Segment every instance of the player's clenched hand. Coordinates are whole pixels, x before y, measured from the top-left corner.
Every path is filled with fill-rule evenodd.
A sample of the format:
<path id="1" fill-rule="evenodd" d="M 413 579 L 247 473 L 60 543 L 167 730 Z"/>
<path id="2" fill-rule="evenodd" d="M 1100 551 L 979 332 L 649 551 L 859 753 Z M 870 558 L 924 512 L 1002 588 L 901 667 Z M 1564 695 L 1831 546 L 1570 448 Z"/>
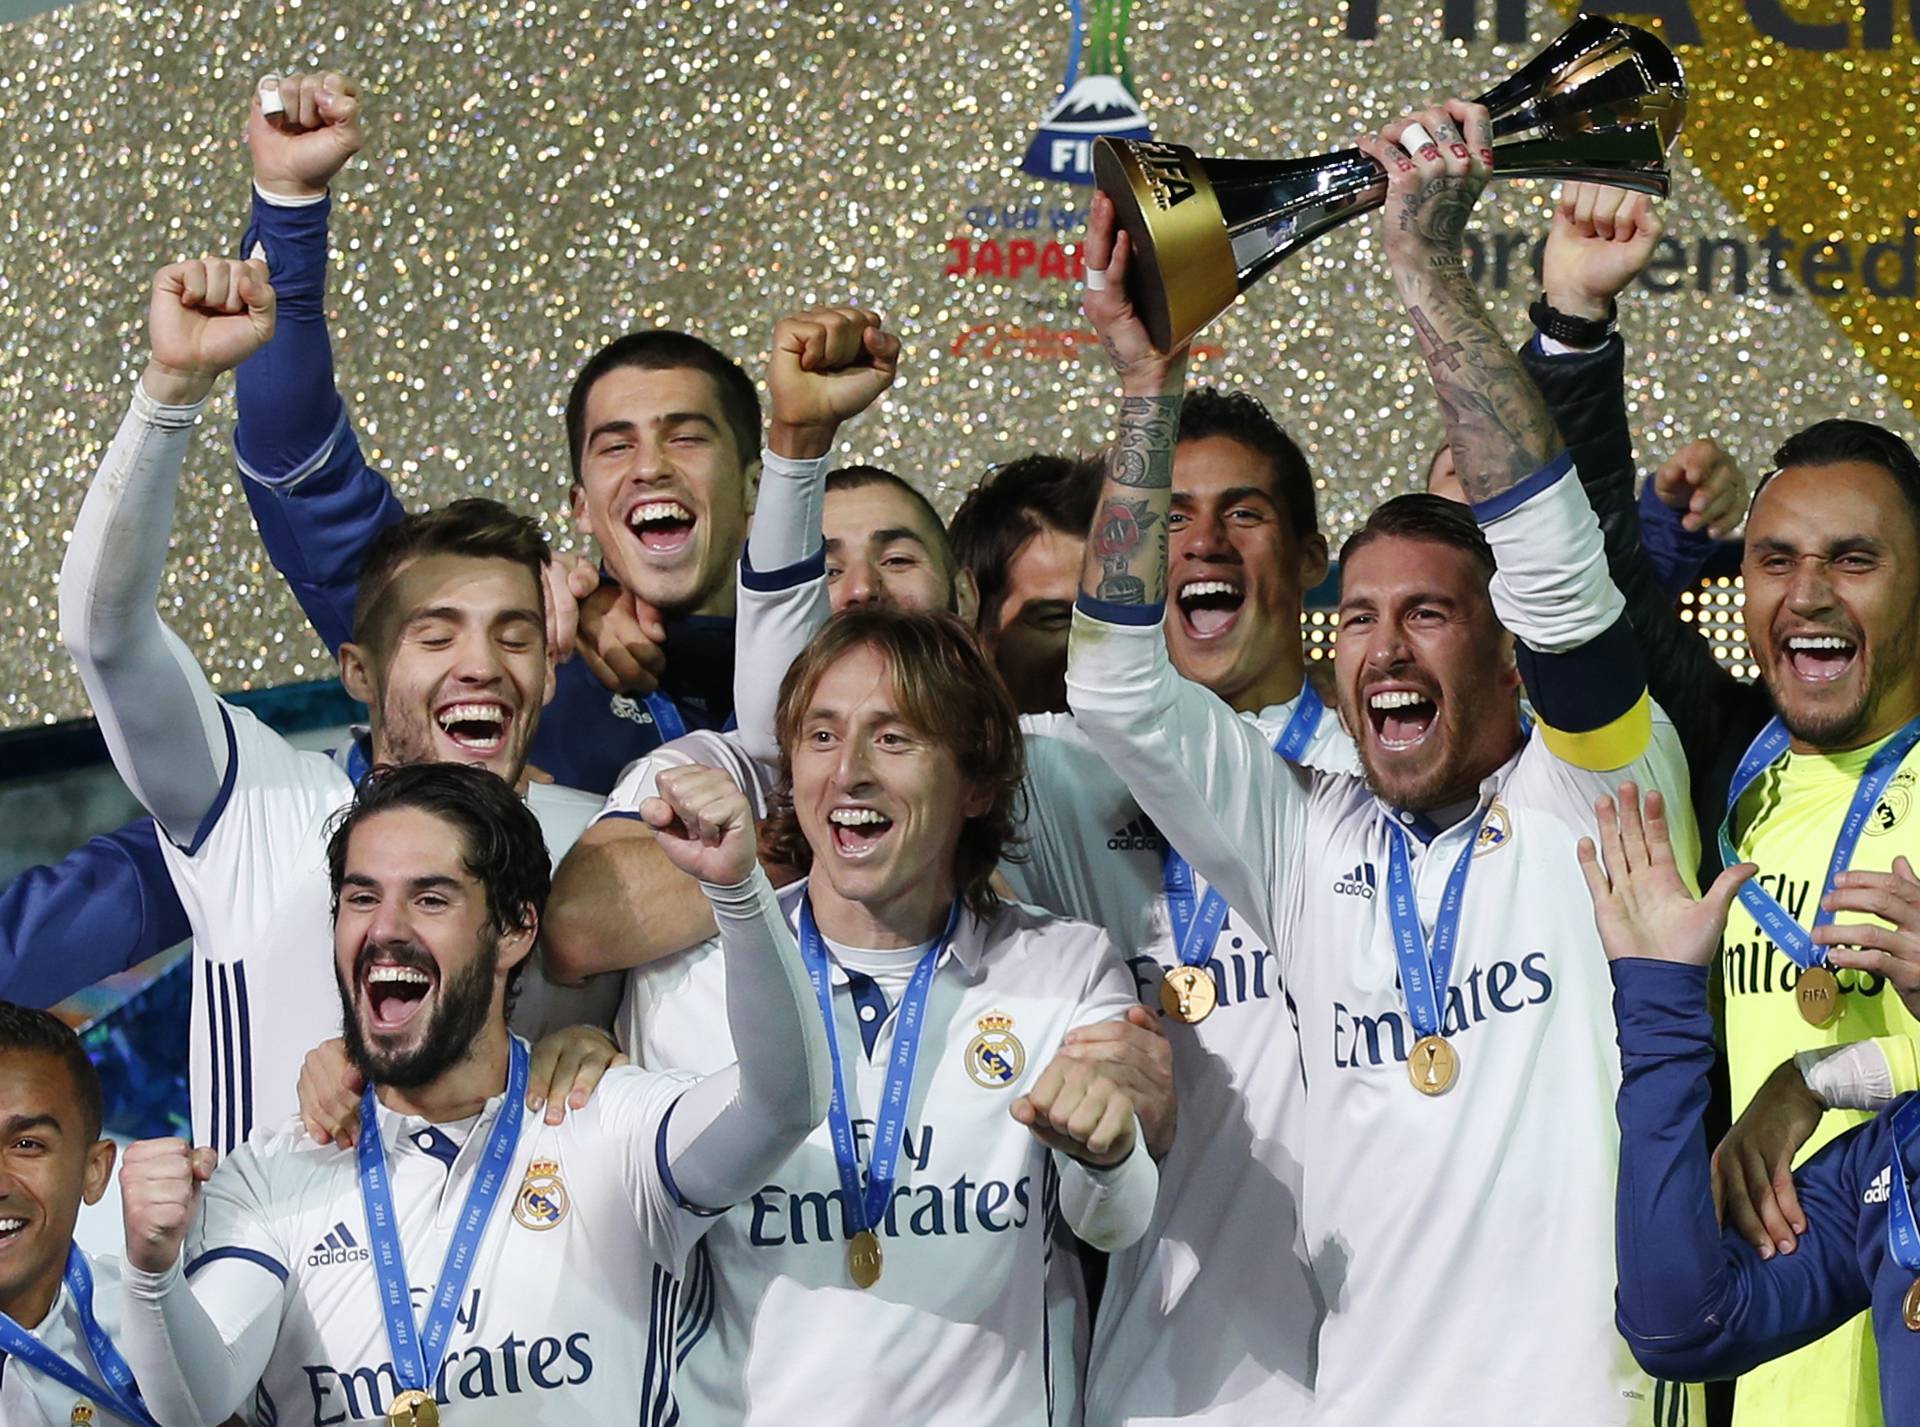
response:
<path id="1" fill-rule="evenodd" d="M 1030 1091 L 1013 1102 L 1009 1113 L 1046 1146 L 1098 1167 L 1111 1167 L 1124 1161 L 1132 1151 L 1135 1138 L 1135 1105 L 1132 1097 L 1106 1065 L 1069 1057 L 1063 1053 L 1048 1065 Z"/>
<path id="2" fill-rule="evenodd" d="M 150 361 L 141 381 L 150 396 L 164 403 L 187 404 L 207 395 L 215 378 L 243 362 L 270 339 L 275 325 L 275 297 L 264 262 L 212 258 L 185 261 L 162 268 L 153 279 L 149 308 Z"/>
<path id="3" fill-rule="evenodd" d="M 1148 1149 L 1156 1160 L 1163 1159 L 1174 1143 L 1177 1120 L 1177 1097 L 1174 1084 L 1172 1047 L 1156 1013 L 1136 1005 L 1124 1017 L 1070 1030 L 1063 1041 L 1061 1056 L 1104 1067 L 1111 1076 L 1129 1092 L 1145 1135 Z"/>
<path id="4" fill-rule="evenodd" d="M 1596 924 L 1608 959 L 1641 958 L 1705 966 L 1719 949 L 1729 909 L 1738 889 L 1758 868 L 1749 863 L 1724 870 L 1702 898 L 1695 898 L 1676 868 L 1660 792 L 1648 791 L 1643 809 L 1637 784 L 1621 783 L 1618 798 L 1604 797 L 1596 801 L 1600 849 L 1592 838 L 1581 838 L 1577 853 L 1594 903 Z"/>
<path id="5" fill-rule="evenodd" d="M 1749 502 L 1748 476 L 1715 440 L 1705 436 L 1687 444 L 1653 473 L 1655 496 L 1667 507 L 1683 513 L 1683 527 L 1690 531 L 1704 530 L 1715 539 L 1724 538 L 1744 521 Z"/>
<path id="6" fill-rule="evenodd" d="M 545 621 L 548 656 L 553 663 L 563 662 L 574 653 L 582 602 L 600 586 L 599 571 L 591 560 L 573 553 L 555 552 L 543 570 L 546 595 Z"/>
<path id="7" fill-rule="evenodd" d="M 547 1124 L 561 1124 L 568 1109 L 582 1110 L 608 1069 L 630 1063 L 610 1035 L 597 1027 L 579 1025 L 561 1029 L 543 1038 L 532 1050 L 526 1105 L 529 1110 L 539 1111 L 545 1105 Z"/>
<path id="8" fill-rule="evenodd" d="M 333 1037 L 306 1054 L 298 1079 L 297 1089 L 301 1122 L 316 1144 L 334 1143 L 344 1148 L 352 1146 L 357 1136 L 365 1080 L 348 1060 L 343 1039 Z"/>
<path id="9" fill-rule="evenodd" d="M 793 459 L 814 459 L 827 454 L 839 426 L 871 405 L 895 380 L 901 348 L 900 338 L 886 331 L 880 315 L 863 309 L 842 307 L 811 310 L 782 319 L 775 328 L 768 372 L 770 412 L 768 450 Z"/>
<path id="10" fill-rule="evenodd" d="M 1118 227 L 1116 207 L 1108 196 L 1097 191 L 1090 209 L 1083 257 L 1088 279 L 1082 307 L 1122 383 L 1123 394 L 1139 397 L 1157 396 L 1182 389 L 1188 348 L 1166 355 L 1155 350 L 1146 327 L 1127 295 L 1128 270 L 1135 259 L 1129 234 Z"/>
<path id="11" fill-rule="evenodd" d="M 595 677 L 610 690 L 643 698 L 654 692 L 666 667 L 665 626 L 654 607 L 615 584 L 605 583 L 586 596 L 579 605 L 576 652 Z"/>
<path id="12" fill-rule="evenodd" d="M 1824 1108 L 1808 1088 L 1795 1062 L 1789 1059 L 1770 1076 L 1714 1152 L 1711 1163 L 1711 1184 L 1717 1217 L 1732 1224 L 1764 1259 L 1794 1250 L 1798 1235 L 1806 1232 L 1806 1219 L 1799 1203 L 1791 1172 L 1793 1158 L 1818 1126 Z"/>
<path id="13" fill-rule="evenodd" d="M 657 781 L 658 796 L 646 798 L 639 809 L 642 817 L 657 833 L 659 846 L 676 868 L 698 879 L 717 886 L 737 885 L 748 877 L 756 860 L 756 832 L 751 807 L 745 794 L 728 774 L 712 767 L 695 764 L 664 770 Z"/>
<path id="14" fill-rule="evenodd" d="M 1828 948 L 1828 960 L 1833 967 L 1871 972 L 1887 979 L 1912 1015 L 1920 1016 L 1920 880 L 1905 856 L 1896 859 L 1891 873 L 1846 870 L 1835 877 L 1833 889 L 1823 898 L 1822 907 L 1832 912 L 1864 914 L 1878 918 L 1887 925 L 1857 921 L 1828 923 L 1813 930 L 1813 941 Z"/>
<path id="15" fill-rule="evenodd" d="M 1562 186 L 1543 256 L 1543 286 L 1548 304 L 1568 315 L 1601 322 L 1611 315 L 1614 298 L 1646 268 L 1663 229 L 1651 199 L 1642 194 L 1598 183 L 1568 182 Z"/>
<path id="16" fill-rule="evenodd" d="M 364 144 L 358 84 L 344 75 L 330 71 L 312 74 L 262 77 L 253 94 L 248 134 L 256 184 L 265 192 L 286 197 L 310 197 L 324 193 L 333 177 Z"/>
<path id="17" fill-rule="evenodd" d="M 182 1139 L 170 1138 L 136 1142 L 128 1147 L 122 1161 L 121 1182 L 127 1261 L 143 1272 L 158 1274 L 169 1270 L 178 1259 L 197 1204 L 200 1186 L 211 1177 L 217 1163 L 217 1153 L 209 1148 L 196 1149 Z"/>

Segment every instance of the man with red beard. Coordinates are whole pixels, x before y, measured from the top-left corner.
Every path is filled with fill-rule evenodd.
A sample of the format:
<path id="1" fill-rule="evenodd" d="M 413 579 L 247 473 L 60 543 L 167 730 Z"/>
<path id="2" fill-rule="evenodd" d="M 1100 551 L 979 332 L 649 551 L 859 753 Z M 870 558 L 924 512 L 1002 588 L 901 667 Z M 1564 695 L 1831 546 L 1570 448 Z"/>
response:
<path id="1" fill-rule="evenodd" d="M 1588 507 L 1540 396 L 1486 317 L 1460 258 L 1465 222 L 1492 166 L 1486 110 L 1455 100 L 1361 141 L 1389 175 L 1383 242 L 1440 399 L 1472 512 L 1427 494 L 1383 505 L 1344 549 L 1335 686 L 1366 777 L 1313 773 L 1286 762 L 1221 700 L 1173 672 L 1159 626 L 1172 588 L 1164 553 L 1185 356 L 1155 353 L 1124 294 L 1129 246 L 1098 199 L 1088 249 L 1089 311 L 1122 371 L 1121 431 L 1088 545 L 1068 674 L 1074 714 L 1156 824 L 1273 949 L 1273 973 L 1297 1009 L 1306 1091 L 1303 1218 L 1307 1253 L 1325 1302 L 1312 1421 L 1372 1424 L 1405 1420 L 1409 1402 L 1438 1427 L 1556 1417 L 1626 1427 L 1674 1391 L 1640 1374 L 1612 1326 L 1613 1061 L 1608 992 L 1580 894 L 1574 848 L 1595 797 L 1623 772 L 1671 790 L 1686 783 L 1673 729 L 1648 701 L 1644 673 Z M 1206 984 L 1178 970 L 1166 977 L 1168 1009 L 1180 1020 L 1204 1016 Z M 1517 697 L 1523 673 L 1537 719 L 1524 729 Z"/>
<path id="2" fill-rule="evenodd" d="M 192 926 L 195 948 L 191 1081 L 195 1138 L 223 1150 L 292 1113 L 301 1055 L 339 1030 L 319 944 L 325 930 L 324 826 L 370 765 L 436 761 L 475 763 L 520 788 L 540 711 L 553 692 L 543 606 L 547 546 L 536 524 L 490 501 L 466 500 L 389 526 L 367 552 L 350 641 L 340 648 L 342 683 L 371 710 L 369 734 L 335 756 L 297 749 L 244 710 L 221 700 L 157 611 L 176 489 L 188 439 L 217 377 L 259 348 L 274 328 L 275 298 L 261 264 L 211 259 L 171 265 L 155 276 L 150 307 L 151 357 L 79 515 L 60 581 L 61 625 L 119 772 L 160 826 L 165 864 Z M 557 857 L 592 817 L 597 798 L 535 783 L 524 790 Z M 555 990 L 536 981 L 519 1009 L 525 1024 L 566 1023 Z M 604 1022 L 612 1007 L 579 1018 Z"/>

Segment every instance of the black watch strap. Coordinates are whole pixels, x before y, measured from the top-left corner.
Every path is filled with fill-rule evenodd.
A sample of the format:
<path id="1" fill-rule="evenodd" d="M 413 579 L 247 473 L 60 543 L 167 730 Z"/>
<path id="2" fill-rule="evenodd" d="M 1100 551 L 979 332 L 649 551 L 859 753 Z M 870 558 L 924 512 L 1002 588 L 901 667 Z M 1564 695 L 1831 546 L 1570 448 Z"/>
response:
<path id="1" fill-rule="evenodd" d="M 1617 304 L 1610 299 L 1608 314 L 1604 321 L 1573 316 L 1562 312 L 1550 305 L 1543 292 L 1529 307 L 1528 314 L 1535 327 L 1544 335 L 1572 347 L 1593 347 L 1599 345 L 1617 329 Z"/>

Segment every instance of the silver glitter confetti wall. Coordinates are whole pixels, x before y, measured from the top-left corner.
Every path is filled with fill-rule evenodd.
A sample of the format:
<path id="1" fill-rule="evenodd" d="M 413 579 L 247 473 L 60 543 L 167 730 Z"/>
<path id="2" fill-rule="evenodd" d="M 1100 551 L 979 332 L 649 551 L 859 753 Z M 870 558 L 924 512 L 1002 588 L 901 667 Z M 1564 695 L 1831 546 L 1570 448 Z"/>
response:
<path id="1" fill-rule="evenodd" d="M 682 325 L 757 365 L 774 319 L 793 307 L 851 300 L 885 310 L 909 346 L 903 381 L 843 439 L 843 455 L 900 469 L 948 508 L 987 465 L 1037 447 L 1093 449 L 1112 412 L 1103 362 L 1078 316 L 1072 249 L 1087 190 L 1018 172 L 1035 127 L 1058 95 L 1074 29 L 1069 5 L 1041 0 L 898 4 L 697 0 L 637 3 L 284 3 L 268 7 L 81 5 L 0 27 L 0 395 L 8 455 L 0 474 L 7 565 L 0 586 L 0 725 L 53 721 L 86 711 L 54 624 L 56 570 L 83 487 L 120 418 L 141 359 L 146 279 L 167 260 L 235 250 L 249 206 L 243 115 L 260 73 L 325 66 L 353 72 L 368 87 L 369 146 L 336 188 L 331 309 L 341 383 L 367 450 L 412 504 L 477 489 L 543 513 L 556 540 L 568 544 L 561 406 L 570 376 L 595 345 L 634 325 Z M 1641 452 L 1650 465 L 1696 434 L 1714 433 L 1756 472 L 1783 433 L 1830 413 L 1883 419 L 1911 437 L 1910 298 L 1804 291 L 1833 271 L 1789 256 L 1772 284 L 1759 239 L 1778 224 L 1798 243 L 1849 240 L 1853 259 L 1915 219 L 1913 44 L 1804 59 L 1754 35 L 1739 4 L 1694 5 L 1704 42 L 1684 50 L 1697 102 L 1665 217 L 1673 246 L 1625 306 Z M 1347 39 L 1347 7 L 1138 0 L 1126 38 L 1133 86 L 1156 133 L 1215 153 L 1325 152 L 1435 91 L 1480 88 L 1561 27 L 1565 15 L 1536 0 L 1527 43 L 1447 41 L 1435 6 L 1379 15 L 1376 39 Z M 1369 228 L 1358 224 L 1299 255 L 1208 333 L 1198 375 L 1251 389 L 1281 413 L 1322 473 L 1324 523 L 1337 541 L 1379 497 L 1410 485 L 1440 426 Z M 314 679 L 332 667 L 258 549 L 229 458 L 231 402 L 224 389 L 195 438 L 163 607 L 223 690 Z M 1549 189 L 1515 184 L 1484 206 L 1480 256 L 1485 283 L 1517 340 L 1532 287 L 1526 254 L 1547 225 Z"/>

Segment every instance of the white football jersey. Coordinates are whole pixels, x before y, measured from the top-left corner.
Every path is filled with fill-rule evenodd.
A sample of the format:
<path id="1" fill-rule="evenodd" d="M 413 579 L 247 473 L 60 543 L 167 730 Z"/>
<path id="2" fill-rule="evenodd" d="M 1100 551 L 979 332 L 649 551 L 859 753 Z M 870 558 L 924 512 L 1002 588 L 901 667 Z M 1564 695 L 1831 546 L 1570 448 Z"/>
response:
<path id="1" fill-rule="evenodd" d="M 1312 1355 L 1321 1311 L 1299 1226 L 1305 1106 L 1293 1012 L 1273 954 L 1246 919 L 1229 909 L 1207 966 L 1219 994 L 1216 1010 L 1196 1025 L 1162 1021 L 1173 1048 L 1179 1118 L 1174 1147 L 1160 1165 L 1161 1185 L 1152 1229 L 1139 1243 L 1110 1256 L 1084 1391 L 1089 1424 L 1189 1422 L 1285 1424 L 1302 1420 L 1312 1400 Z M 1002 870 L 1023 901 L 1107 928 L 1129 961 L 1141 1003 L 1158 1010 L 1160 977 L 1179 961 L 1164 889 L 1164 838 L 1067 714 L 1023 718 L 1028 768 L 1024 858 Z M 1300 761 L 1332 772 L 1356 769 L 1356 754 L 1333 709 L 1326 708 Z M 1246 717 L 1271 747 L 1295 712 L 1297 700 Z M 1208 883 L 1195 872 L 1194 896 L 1205 897 Z"/>
<path id="2" fill-rule="evenodd" d="M 306 1053 L 340 1032 L 340 1002 L 335 980 L 326 850 L 332 817 L 351 801 L 361 760 L 298 749 L 243 708 L 221 704 L 230 734 L 227 782 L 190 848 L 161 839 L 163 854 L 193 929 L 194 1009 L 189 1059 L 194 1141 L 228 1153 L 260 1127 L 278 1125 L 297 1112 L 297 1078 Z M 557 864 L 595 814 L 601 800 L 575 790 L 533 783 L 526 796 Z M 532 1031 L 578 1019 L 599 1019 L 591 1005 L 599 991 L 568 993 L 532 973 L 524 977 L 513 1024 Z"/>
<path id="3" fill-rule="evenodd" d="M 66 1427 L 87 1419 L 81 1408 L 90 1409 L 93 1422 L 120 1427 L 140 1427 L 105 1406 L 106 1397 L 86 1397 L 15 1358 L 0 1355 L 0 1423 L 8 1427 Z M 33 1334 L 45 1346 L 96 1383 L 103 1381 L 87 1344 L 84 1327 L 71 1291 L 64 1283 L 49 1312 Z M 87 1257 L 93 1280 L 92 1311 L 97 1325 L 113 1340 L 119 1336 L 122 1295 L 119 1260 L 114 1257 Z"/>
<path id="4" fill-rule="evenodd" d="M 1063 1419 L 1067 1385 L 1054 1381 L 1056 1320 L 1048 1304 L 1059 1181 L 1051 1154 L 1008 1111 L 1053 1059 L 1068 1029 L 1121 1016 L 1134 1001 L 1131 977 L 1101 931 L 1008 905 L 984 923 L 965 914 L 933 980 L 892 1208 L 879 1230 L 885 1269 L 875 1287 L 862 1291 L 848 1278 L 846 1221 L 828 1126 L 823 1124 L 760 1192 L 717 1221 L 689 1267 L 687 1298 L 701 1307 L 682 1339 L 676 1389 L 686 1422 L 784 1427 L 834 1415 L 928 1427 L 1024 1427 Z M 642 1063 L 699 1072 L 730 1061 L 723 960 L 709 945 L 634 972 L 622 1022 L 626 1043 Z M 892 1046 L 898 1008 L 857 989 L 837 963 L 833 968 L 839 1043 L 863 1166 Z M 783 890 L 782 903 L 796 923 L 805 883 Z"/>
<path id="5" fill-rule="evenodd" d="M 637 1422 L 652 1427 L 674 1420 L 671 1344 L 687 1253 L 716 1218 L 680 1204 L 661 1172 L 664 1118 L 692 1078 L 623 1068 L 608 1073 L 588 1105 L 555 1127 L 521 1106 L 522 1129 L 503 1192 L 486 1229 L 433 1391 L 448 1421 L 514 1427 L 536 1422 Z M 397 1389 L 354 1151 L 314 1145 L 296 1124 L 277 1132 L 262 1131 L 221 1165 L 207 1187 L 187 1252 L 188 1277 L 233 1258 L 280 1277 L 284 1286 L 278 1340 L 246 1415 L 254 1424 L 383 1422 Z M 379 1110 L 400 1240 L 419 1322 L 504 1096 L 463 1126 L 433 1126 L 421 1119 Z"/>
<path id="6" fill-rule="evenodd" d="M 1275 949 L 1275 971 L 1296 1005 L 1306 1090 L 1302 1223 L 1324 1310 L 1312 1421 L 1373 1427 L 1404 1422 L 1443 1427 L 1550 1420 L 1565 1427 L 1620 1427 L 1652 1421 L 1655 1384 L 1635 1365 L 1613 1326 L 1616 1054 L 1608 973 L 1574 846 L 1593 830 L 1592 800 L 1627 778 L 1667 791 L 1680 866 L 1698 860 L 1683 757 L 1670 722 L 1653 710 L 1651 744 L 1625 768 L 1591 773 L 1553 755 L 1542 727 L 1480 789 L 1481 828 L 1466 888 L 1443 1028 L 1459 1055 L 1458 1084 L 1434 1098 L 1415 1090 L 1406 1068 L 1413 1041 L 1387 914 L 1388 841 L 1395 819 L 1407 828 L 1420 916 L 1430 934 L 1448 872 L 1477 822 L 1472 815 L 1443 832 L 1379 803 L 1359 778 L 1300 769 L 1274 759 L 1261 733 L 1169 666 L 1159 626 L 1101 623 L 1077 610 L 1071 688 L 1077 709 L 1099 708 L 1104 726 L 1145 730 L 1127 749 L 1130 782 L 1145 807 Z"/>

